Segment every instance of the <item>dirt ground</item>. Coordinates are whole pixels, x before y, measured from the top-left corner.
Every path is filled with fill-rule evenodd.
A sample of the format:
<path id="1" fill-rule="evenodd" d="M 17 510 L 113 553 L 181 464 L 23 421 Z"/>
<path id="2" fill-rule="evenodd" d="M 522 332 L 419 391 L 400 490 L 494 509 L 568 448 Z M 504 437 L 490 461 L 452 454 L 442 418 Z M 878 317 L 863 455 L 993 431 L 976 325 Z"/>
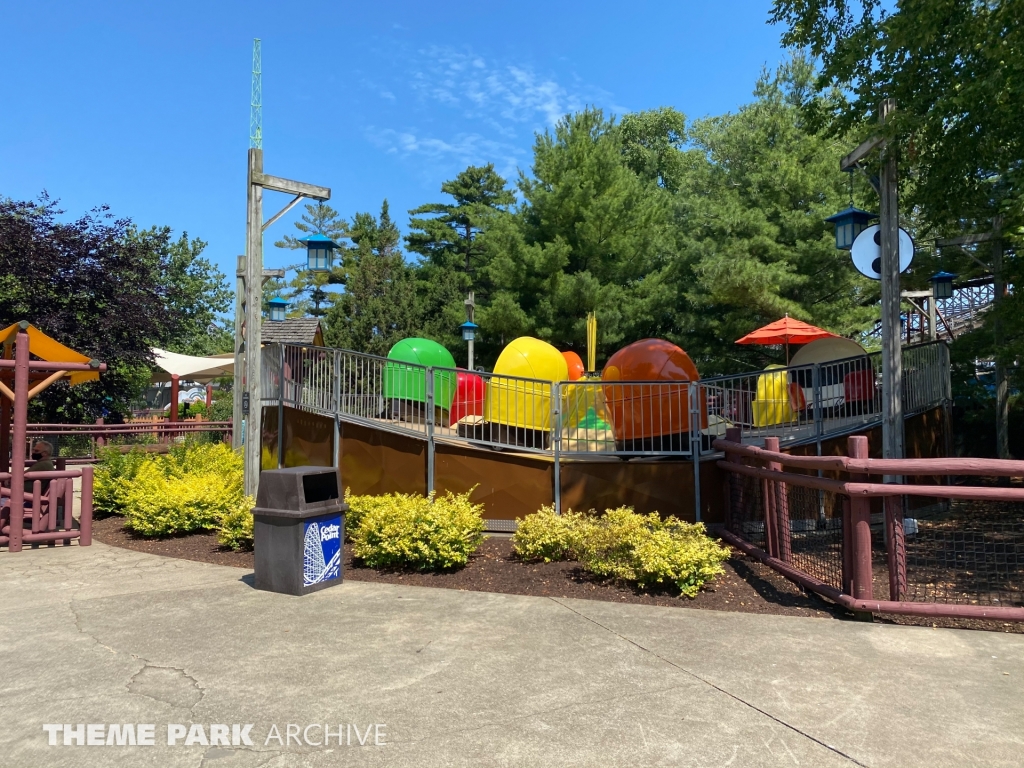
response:
<path id="1" fill-rule="evenodd" d="M 814 594 L 805 592 L 769 568 L 737 551 L 724 565 L 726 571 L 692 599 L 681 596 L 674 589 L 646 590 L 588 574 L 573 562 L 524 563 L 512 556 L 510 538 L 494 536 L 486 539 L 465 568 L 438 573 L 395 570 L 376 570 L 354 562 L 350 545 L 345 544 L 343 566 L 344 579 L 499 593 L 587 599 L 674 607 L 854 620 L 849 613 Z M 251 551 L 234 552 L 220 547 L 213 533 L 205 533 L 150 539 L 139 537 L 123 529 L 120 516 L 94 521 L 93 536 L 103 543 L 158 555 L 187 559 L 253 570 L 255 557 Z M 875 618 L 876 622 L 1024 633 L 1024 624 L 974 620 L 924 619 L 902 616 L 882 615 Z"/>

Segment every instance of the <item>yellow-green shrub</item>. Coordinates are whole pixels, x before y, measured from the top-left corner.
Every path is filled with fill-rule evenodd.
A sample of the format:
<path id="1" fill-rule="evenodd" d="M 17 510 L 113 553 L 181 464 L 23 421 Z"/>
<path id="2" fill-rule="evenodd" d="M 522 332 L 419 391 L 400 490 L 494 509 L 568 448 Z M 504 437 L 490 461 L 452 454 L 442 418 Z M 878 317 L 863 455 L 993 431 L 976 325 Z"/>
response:
<path id="1" fill-rule="evenodd" d="M 254 520 L 251 508 L 247 503 L 244 507 L 240 505 L 232 511 L 228 512 L 221 520 L 218 529 L 218 543 L 233 550 L 252 549 L 254 536 Z"/>
<path id="2" fill-rule="evenodd" d="M 367 497 L 347 497 L 358 501 L 357 522 L 351 532 L 354 556 L 369 566 L 377 568 L 412 568 L 422 570 L 444 569 L 464 566 L 483 539 L 482 505 L 474 505 L 469 500 L 470 492 L 459 495 L 449 493 L 442 497 L 395 494 L 377 497 L 372 503 L 362 502 Z"/>
<path id="3" fill-rule="evenodd" d="M 644 585 L 675 584 L 685 596 L 694 597 L 702 585 L 723 571 L 722 562 L 729 558 L 729 551 L 707 535 L 702 523 L 690 524 L 671 516 L 663 520 L 658 514 L 638 515 L 629 506 L 607 511 L 603 516 L 580 519 L 578 559 L 585 569 L 597 575 L 614 577 Z"/>
<path id="4" fill-rule="evenodd" d="M 569 510 L 564 514 L 560 515 L 555 512 L 554 505 L 544 506 L 536 513 L 517 520 L 517 528 L 511 539 L 513 551 L 519 558 L 528 561 L 542 560 L 548 562 L 575 559 L 582 516 Z"/>
<path id="5" fill-rule="evenodd" d="M 157 536 L 220 528 L 224 521 L 232 519 L 232 528 L 240 528 L 239 542 L 245 531 L 243 512 L 250 513 L 254 501 L 243 494 L 242 457 L 223 444 L 201 444 L 189 443 L 172 449 L 168 455 L 148 457 L 138 468 L 133 479 L 125 483 L 124 490 L 119 492 L 123 500 L 125 516 L 125 527 L 145 536 Z"/>
<path id="6" fill-rule="evenodd" d="M 138 448 L 134 448 L 124 454 L 115 447 L 110 448 L 101 448 L 98 452 L 99 461 L 95 468 L 93 492 L 93 513 L 101 516 L 117 514 L 123 514 L 125 510 L 125 493 L 142 464 L 152 460 L 152 456 L 146 454 Z"/>
<path id="7" fill-rule="evenodd" d="M 345 515 L 345 532 L 346 538 L 351 539 L 360 522 L 368 511 L 389 508 L 396 503 L 396 495 L 392 494 L 375 496 L 371 495 L 354 495 L 348 487 L 345 491 L 345 502 L 350 506 Z"/>

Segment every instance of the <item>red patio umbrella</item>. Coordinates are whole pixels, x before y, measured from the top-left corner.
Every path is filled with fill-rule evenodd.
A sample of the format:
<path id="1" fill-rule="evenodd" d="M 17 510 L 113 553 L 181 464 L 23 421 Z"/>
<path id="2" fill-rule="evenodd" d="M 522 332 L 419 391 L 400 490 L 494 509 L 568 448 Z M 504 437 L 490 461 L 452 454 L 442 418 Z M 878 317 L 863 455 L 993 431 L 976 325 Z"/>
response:
<path id="1" fill-rule="evenodd" d="M 739 344 L 775 345 L 785 344 L 787 366 L 789 362 L 789 345 L 807 343 L 820 339 L 838 336 L 823 329 L 789 317 L 788 313 L 784 318 L 764 326 L 748 334 L 735 342 Z"/>

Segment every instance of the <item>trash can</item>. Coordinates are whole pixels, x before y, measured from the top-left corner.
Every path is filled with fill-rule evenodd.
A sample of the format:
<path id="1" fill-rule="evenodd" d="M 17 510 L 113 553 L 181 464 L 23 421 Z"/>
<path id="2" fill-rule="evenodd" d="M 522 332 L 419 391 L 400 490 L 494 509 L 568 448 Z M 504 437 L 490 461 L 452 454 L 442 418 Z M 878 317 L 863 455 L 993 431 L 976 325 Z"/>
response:
<path id="1" fill-rule="evenodd" d="M 292 595 L 303 595 L 342 583 L 344 515 L 348 508 L 341 498 L 340 472 L 334 468 L 304 466 L 262 471 L 254 516 L 255 588 Z"/>

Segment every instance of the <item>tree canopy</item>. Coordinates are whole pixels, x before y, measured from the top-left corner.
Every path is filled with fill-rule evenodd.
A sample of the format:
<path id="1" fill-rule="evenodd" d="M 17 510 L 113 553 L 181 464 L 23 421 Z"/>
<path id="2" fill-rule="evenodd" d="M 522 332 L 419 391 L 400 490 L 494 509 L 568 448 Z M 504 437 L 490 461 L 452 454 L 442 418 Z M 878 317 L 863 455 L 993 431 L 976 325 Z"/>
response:
<path id="1" fill-rule="evenodd" d="M 216 316 L 228 309 L 230 296 L 223 274 L 201 255 L 206 244 L 183 233 L 176 240 L 167 226 L 140 230 L 127 219 L 114 219 L 106 208 L 98 208 L 71 222 L 63 221 L 57 203 L 44 195 L 37 201 L 0 200 L 0 326 L 26 320 L 73 349 L 108 363 L 109 368 L 99 381 L 72 388 L 58 381 L 33 402 L 33 416 L 44 422 L 75 421 L 128 412 L 130 403 L 148 382 L 153 346 L 190 354 L 213 352 L 222 334 L 215 325 Z"/>
<path id="2" fill-rule="evenodd" d="M 1024 266 L 1018 256 L 1024 237 L 1024 131 L 1024 0 L 900 0 L 895 6 L 876 0 L 820 0 L 775 0 L 772 20 L 784 28 L 783 42 L 807 48 L 821 63 L 816 87 L 802 105 L 810 126 L 826 135 L 863 138 L 881 130 L 889 139 L 900 166 L 901 216 L 918 234 L 918 264 L 905 281 L 911 287 L 926 287 L 926 277 L 938 268 L 972 278 L 990 272 L 990 245 L 973 252 L 934 247 L 938 238 L 1000 229 L 1006 251 L 1003 280 L 1017 287 L 1024 282 Z M 987 312 L 983 327 L 956 343 L 976 356 L 999 358 L 1024 383 L 1018 361 L 1024 352 L 1024 291 L 1016 290 L 1005 298 L 999 312 Z M 896 99 L 896 110 L 882 130 L 877 123 L 877 105 L 884 98 Z M 996 348 L 993 324 L 1001 322 L 1003 343 Z"/>

